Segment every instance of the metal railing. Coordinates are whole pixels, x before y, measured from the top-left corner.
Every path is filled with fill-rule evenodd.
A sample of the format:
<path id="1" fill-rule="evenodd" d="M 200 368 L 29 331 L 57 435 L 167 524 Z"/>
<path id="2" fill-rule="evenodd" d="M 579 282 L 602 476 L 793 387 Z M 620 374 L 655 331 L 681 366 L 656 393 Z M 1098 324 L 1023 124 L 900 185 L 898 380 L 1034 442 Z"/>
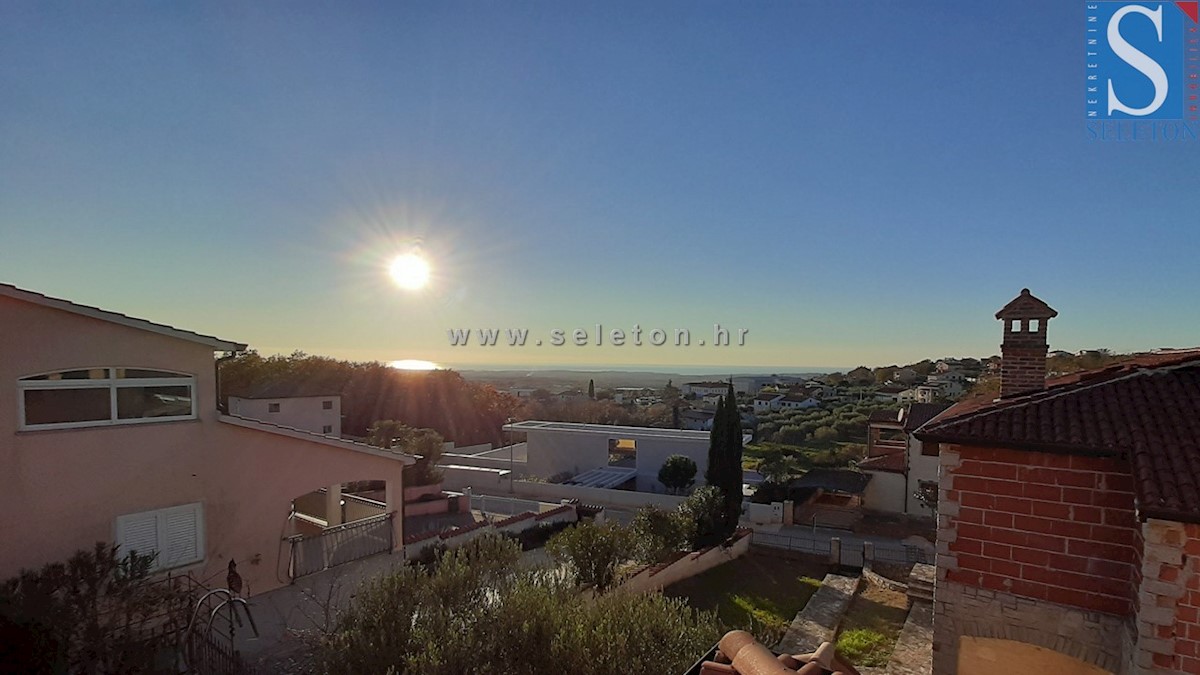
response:
<path id="1" fill-rule="evenodd" d="M 490 515 L 511 516 L 526 512 L 541 513 L 542 502 L 506 497 L 472 494 L 470 500 L 471 509 Z"/>
<path id="2" fill-rule="evenodd" d="M 387 513 L 327 528 L 319 534 L 290 536 L 286 539 L 291 545 L 289 569 L 292 580 L 339 565 L 380 553 L 390 552 L 393 547 L 392 513 Z"/>
<path id="3" fill-rule="evenodd" d="M 751 542 L 753 544 L 792 551 L 817 555 L 829 555 L 831 551 L 831 545 L 829 540 L 821 540 L 768 533 L 755 531 L 752 535 Z"/>
<path id="4" fill-rule="evenodd" d="M 894 547 L 876 546 L 874 549 L 874 560 L 879 562 L 888 563 L 904 564 L 915 563 L 926 563 L 928 558 L 925 550 L 920 547 L 914 546 L 906 545 L 902 547 Z"/>

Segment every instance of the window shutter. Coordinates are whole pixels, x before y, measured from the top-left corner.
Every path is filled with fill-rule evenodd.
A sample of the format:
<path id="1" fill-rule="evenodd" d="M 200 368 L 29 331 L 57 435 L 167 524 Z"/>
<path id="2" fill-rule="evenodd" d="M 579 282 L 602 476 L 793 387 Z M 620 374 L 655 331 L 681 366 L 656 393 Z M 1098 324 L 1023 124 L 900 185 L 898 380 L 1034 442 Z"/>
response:
<path id="1" fill-rule="evenodd" d="M 122 556 L 128 555 L 131 551 L 135 551 L 140 555 L 149 555 L 159 552 L 158 530 L 156 513 L 152 512 L 119 516 L 117 520 L 117 542 L 120 546 L 118 554 Z M 155 567 L 162 565 L 162 560 L 156 560 Z"/>
<path id="2" fill-rule="evenodd" d="M 201 530 L 202 526 L 199 503 L 163 510 L 162 515 L 162 536 L 164 549 L 163 566 L 172 567 L 196 561 L 203 558 L 201 539 Z"/>
<path id="3" fill-rule="evenodd" d="M 119 516 L 116 522 L 117 542 L 120 546 L 119 555 L 125 556 L 131 551 L 136 551 L 141 555 L 157 554 L 153 569 L 165 569 L 197 562 L 204 559 L 203 517 L 201 504 L 196 503 L 159 510 Z"/>

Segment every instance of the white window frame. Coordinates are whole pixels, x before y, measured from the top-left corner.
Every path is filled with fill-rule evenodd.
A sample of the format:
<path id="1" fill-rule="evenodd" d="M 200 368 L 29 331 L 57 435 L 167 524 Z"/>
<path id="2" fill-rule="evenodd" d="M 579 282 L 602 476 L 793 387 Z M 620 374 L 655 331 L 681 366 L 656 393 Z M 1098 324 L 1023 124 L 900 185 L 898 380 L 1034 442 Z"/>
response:
<path id="1" fill-rule="evenodd" d="M 130 552 L 124 548 L 124 528 L 134 519 L 154 516 L 156 521 L 157 555 L 151 568 L 152 571 L 159 571 L 187 566 L 205 561 L 205 527 L 203 505 L 198 502 L 149 511 L 120 515 L 115 519 L 115 540 L 121 547 L 118 551 L 118 556 L 126 556 Z M 168 565 L 164 558 L 168 535 L 166 524 L 170 516 L 179 513 L 194 513 L 196 525 L 195 540 L 196 557 L 173 561 Z M 148 553 L 144 551 L 138 552 L 143 555 Z"/>
<path id="2" fill-rule="evenodd" d="M 24 431 L 66 429 L 192 420 L 198 419 L 196 392 L 196 379 L 194 375 L 144 366 L 109 366 L 103 367 L 72 367 L 28 375 L 18 379 L 17 386 L 18 429 Z M 107 389 L 109 393 L 110 418 L 106 420 L 97 420 L 40 424 L 26 424 L 25 392 L 32 390 L 48 390 L 52 389 Z M 137 418 L 118 418 L 117 391 L 122 388 L 153 387 L 168 387 L 188 386 L 191 403 L 191 414 L 184 415 Z M 95 379 L 42 380 L 31 380 L 30 378 L 79 370 L 105 370 L 107 377 Z M 171 378 L 116 378 L 116 371 L 121 369 L 128 370 L 151 370 L 179 375 Z"/>

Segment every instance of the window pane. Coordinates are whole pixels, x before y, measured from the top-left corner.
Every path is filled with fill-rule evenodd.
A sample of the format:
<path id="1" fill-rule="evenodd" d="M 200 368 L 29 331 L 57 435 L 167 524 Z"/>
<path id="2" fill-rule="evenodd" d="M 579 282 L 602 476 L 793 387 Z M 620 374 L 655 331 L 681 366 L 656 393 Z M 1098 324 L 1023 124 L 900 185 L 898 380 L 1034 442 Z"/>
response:
<path id="1" fill-rule="evenodd" d="M 165 386 L 163 387 L 118 387 L 117 393 L 118 419 L 127 419 L 184 416 L 190 416 L 192 412 L 191 386 Z"/>
<path id="2" fill-rule="evenodd" d="M 44 381 L 77 380 L 104 379 L 108 377 L 108 368 L 96 368 L 94 369 L 86 369 L 65 371 L 23 378 L 24 381 Z"/>
<path id="3" fill-rule="evenodd" d="M 173 378 L 188 377 L 185 375 L 164 371 L 130 368 L 116 368 L 116 378 L 127 379 L 152 378 Z"/>
<path id="4" fill-rule="evenodd" d="M 72 389 L 37 389 L 24 391 L 25 411 L 25 425 L 32 425 L 111 420 L 109 387 L 102 388 Z"/>

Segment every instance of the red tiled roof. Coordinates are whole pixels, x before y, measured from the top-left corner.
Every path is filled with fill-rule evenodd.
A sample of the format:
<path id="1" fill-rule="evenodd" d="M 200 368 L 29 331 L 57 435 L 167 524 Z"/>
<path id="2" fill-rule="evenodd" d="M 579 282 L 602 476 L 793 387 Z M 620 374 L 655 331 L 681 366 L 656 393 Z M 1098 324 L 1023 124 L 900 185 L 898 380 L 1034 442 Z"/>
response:
<path id="1" fill-rule="evenodd" d="M 910 432 L 916 430 L 952 405 L 948 403 L 914 403 L 909 406 L 904 419 L 904 430 Z"/>
<path id="2" fill-rule="evenodd" d="M 916 432 L 917 437 L 929 441 L 994 446 L 1062 453 L 1119 456 L 1127 458 L 1133 467 L 1139 510 L 1143 515 L 1200 523 L 1200 348 L 1143 354 L 1098 370 L 1071 374 L 1047 382 L 1047 390 L 996 401 L 974 399 L 954 406 Z"/>
<path id="3" fill-rule="evenodd" d="M 872 470 L 899 473 L 903 473 L 906 471 L 905 450 L 888 454 L 872 457 L 859 462 L 859 468 L 865 470 Z"/>
<path id="4" fill-rule="evenodd" d="M 498 528 L 513 524 L 522 520 L 535 517 L 534 513 L 530 511 L 526 511 L 509 517 L 493 523 L 493 526 Z"/>

